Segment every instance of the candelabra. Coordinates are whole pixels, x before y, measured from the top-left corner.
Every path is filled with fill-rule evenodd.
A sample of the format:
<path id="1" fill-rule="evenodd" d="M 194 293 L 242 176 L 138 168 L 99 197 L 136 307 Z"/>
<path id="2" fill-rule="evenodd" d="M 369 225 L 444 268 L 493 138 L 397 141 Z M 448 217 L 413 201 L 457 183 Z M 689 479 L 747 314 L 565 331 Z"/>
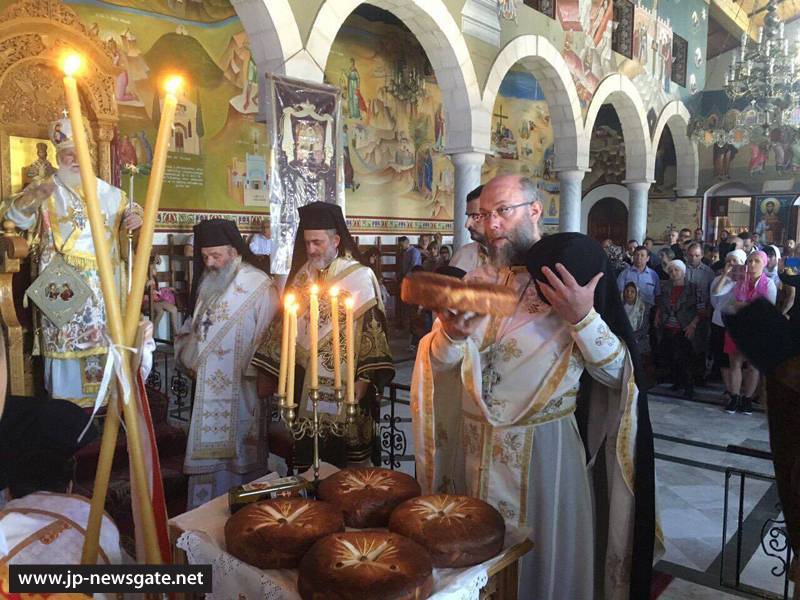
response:
<path id="1" fill-rule="evenodd" d="M 296 442 L 305 437 L 311 438 L 313 445 L 313 461 L 312 465 L 315 483 L 319 482 L 319 439 L 329 434 L 339 438 L 345 435 L 347 426 L 354 422 L 357 409 L 357 405 L 350 403 L 344 403 L 344 394 L 342 388 L 335 388 L 334 393 L 334 399 L 337 406 L 337 414 L 329 416 L 324 414 L 320 414 L 318 405 L 320 397 L 318 388 L 309 390 L 309 398 L 312 404 L 312 412 L 310 417 L 297 418 L 297 403 L 289 404 L 285 402 L 285 396 L 278 396 L 281 416 Z M 336 419 L 341 415 L 344 406 L 346 412 L 344 421 Z"/>

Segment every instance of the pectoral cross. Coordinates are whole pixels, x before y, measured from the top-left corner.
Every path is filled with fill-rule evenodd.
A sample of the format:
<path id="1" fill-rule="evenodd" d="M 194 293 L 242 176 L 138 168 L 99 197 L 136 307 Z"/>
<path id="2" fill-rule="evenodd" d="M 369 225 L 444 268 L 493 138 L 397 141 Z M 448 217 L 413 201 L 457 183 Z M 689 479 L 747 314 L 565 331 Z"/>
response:
<path id="1" fill-rule="evenodd" d="M 68 118 L 68 112 L 65 108 L 62 112 L 64 118 Z"/>
<path id="2" fill-rule="evenodd" d="M 205 317 L 201 324 L 203 331 L 202 338 L 205 343 L 208 331 L 214 323 L 211 319 L 210 310 L 205 311 Z"/>

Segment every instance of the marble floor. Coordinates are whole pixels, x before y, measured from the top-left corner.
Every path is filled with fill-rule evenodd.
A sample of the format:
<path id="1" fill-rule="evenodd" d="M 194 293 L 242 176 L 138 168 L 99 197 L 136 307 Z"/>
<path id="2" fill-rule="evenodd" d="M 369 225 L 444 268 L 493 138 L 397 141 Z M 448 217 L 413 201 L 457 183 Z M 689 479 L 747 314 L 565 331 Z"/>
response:
<path id="1" fill-rule="evenodd" d="M 751 415 L 736 414 L 730 415 L 721 410 L 720 389 L 712 387 L 698 389 L 693 400 L 677 398 L 666 387 L 658 387 L 651 391 L 649 404 L 655 439 L 658 508 L 666 541 L 666 550 L 656 569 L 675 577 L 659 598 L 666 600 L 752 597 L 757 593 L 770 593 L 782 598 L 784 579 L 771 573 L 781 571 L 780 553 L 771 549 L 769 521 L 780 521 L 771 460 L 763 454 L 769 452 L 768 430 L 764 413 L 759 409 Z M 396 369 L 395 383 L 409 385 L 414 361 L 405 336 L 391 340 Z M 405 438 L 407 456 L 413 455 L 413 443 L 409 423 L 401 422 L 398 429 Z M 723 525 L 726 480 L 728 487 L 728 512 L 724 549 L 723 553 Z M 395 417 L 409 418 L 407 405 L 395 404 Z M 741 548 L 739 590 L 735 580 L 738 541 Z M 413 475 L 413 462 L 401 461 L 400 469 Z M 737 535 L 741 495 L 742 536 Z M 779 536 L 772 544 L 780 549 L 783 539 Z M 741 472 L 746 473 L 744 489 L 741 489 Z M 397 398 L 408 399 L 408 393 L 400 391 Z M 388 400 L 382 412 L 388 414 Z"/>

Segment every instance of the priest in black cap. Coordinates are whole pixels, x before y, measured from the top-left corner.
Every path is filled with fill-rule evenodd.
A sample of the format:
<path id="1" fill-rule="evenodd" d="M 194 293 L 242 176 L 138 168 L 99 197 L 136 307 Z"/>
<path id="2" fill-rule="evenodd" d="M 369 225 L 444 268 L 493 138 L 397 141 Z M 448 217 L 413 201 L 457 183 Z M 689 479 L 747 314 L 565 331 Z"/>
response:
<path id="1" fill-rule="evenodd" d="M 225 219 L 204 220 L 194 227 L 194 279 L 190 299 L 191 316 L 183 325 L 175 343 L 175 354 L 178 364 L 195 378 L 195 392 L 184 469 L 189 476 L 188 505 L 192 508 L 228 491 L 232 487 L 252 480 L 266 472 L 268 451 L 266 439 L 262 434 L 260 404 L 256 389 L 256 373 L 249 365 L 258 343 L 274 316 L 278 306 L 278 293 L 268 275 L 251 263 L 253 256 L 234 223 Z"/>
<path id="2" fill-rule="evenodd" d="M 496 507 L 510 526 L 531 528 L 535 551 L 523 558 L 520 570 L 520 596 L 544 600 L 579 599 L 648 599 L 655 538 L 652 443 L 644 400 L 637 386 L 637 352 L 621 305 L 601 247 L 584 236 L 541 236 L 542 204 L 535 184 L 522 176 L 499 176 L 485 185 L 480 196 L 480 211 L 491 262 L 469 273 L 464 280 L 507 287 L 519 298 L 513 316 L 503 318 L 441 311 L 431 333 L 420 342 L 412 383 L 412 405 L 418 478 L 424 493 L 455 492 L 479 497 Z"/>
<path id="3" fill-rule="evenodd" d="M 300 221 L 285 294 L 293 293 L 299 307 L 296 361 L 295 402 L 298 406 L 298 417 L 310 416 L 309 383 L 309 300 L 311 286 L 315 284 L 319 287 L 319 345 L 318 374 L 321 411 L 335 413 L 334 388 L 333 343 L 339 344 L 343 379 L 345 354 L 344 326 L 340 327 L 340 340 L 332 340 L 331 289 L 338 290 L 339 322 L 344 325 L 345 298 L 354 298 L 354 321 L 356 398 L 361 407 L 354 425 L 349 426 L 344 440 L 329 436 L 321 442 L 322 459 L 339 466 L 377 462 L 379 449 L 374 438 L 374 425 L 379 409 L 377 400 L 384 387 L 395 375 L 386 333 L 386 318 L 379 285 L 374 272 L 362 263 L 359 250 L 348 230 L 340 207 L 332 203 L 314 202 L 299 209 Z M 251 363 L 260 370 L 259 393 L 264 398 L 275 391 L 279 371 L 282 319 L 275 319 Z M 307 438 L 296 443 L 288 459 L 297 470 L 311 464 L 311 446 Z"/>

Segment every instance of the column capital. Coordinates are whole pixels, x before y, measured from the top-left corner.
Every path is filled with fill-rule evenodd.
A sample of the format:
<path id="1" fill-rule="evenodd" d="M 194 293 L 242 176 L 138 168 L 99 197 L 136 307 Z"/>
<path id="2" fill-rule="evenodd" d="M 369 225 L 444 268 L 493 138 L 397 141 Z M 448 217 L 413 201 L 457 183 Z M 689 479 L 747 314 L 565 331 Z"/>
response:
<path id="1" fill-rule="evenodd" d="M 580 168 L 564 168 L 562 169 L 556 169 L 555 171 L 557 178 L 561 181 L 582 181 L 587 171 L 589 170 Z"/>
<path id="2" fill-rule="evenodd" d="M 697 195 L 697 187 L 693 188 L 675 188 L 675 193 L 677 197 L 692 197 Z"/>
<path id="3" fill-rule="evenodd" d="M 446 148 L 444 151 L 454 163 L 459 162 L 462 164 L 483 164 L 484 161 L 487 154 L 491 154 L 491 151 L 470 147 L 466 147 L 462 148 Z"/>
<path id="4" fill-rule="evenodd" d="M 624 180 L 623 183 L 632 191 L 648 191 L 650 187 L 654 181 L 647 180 Z"/>

